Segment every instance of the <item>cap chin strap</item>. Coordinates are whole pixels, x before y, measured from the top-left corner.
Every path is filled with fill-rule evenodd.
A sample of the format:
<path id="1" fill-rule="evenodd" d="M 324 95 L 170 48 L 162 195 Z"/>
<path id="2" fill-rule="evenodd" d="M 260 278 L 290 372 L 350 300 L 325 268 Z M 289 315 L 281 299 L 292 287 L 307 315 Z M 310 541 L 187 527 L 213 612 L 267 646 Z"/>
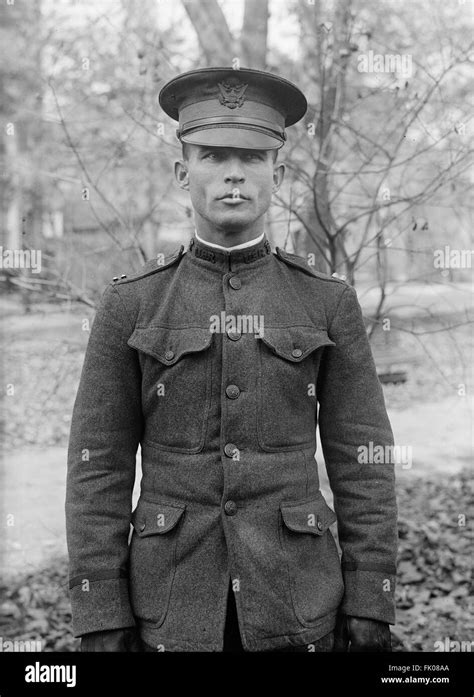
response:
<path id="1" fill-rule="evenodd" d="M 282 144 L 286 142 L 287 138 L 286 133 L 277 131 L 267 128 L 257 126 L 252 124 L 244 123 L 241 124 L 224 122 L 226 123 L 217 123 L 213 124 L 196 126 L 191 128 L 182 128 L 176 130 L 176 134 L 179 139 L 194 132 L 213 129 L 226 128 L 233 128 L 241 130 L 246 130 L 258 132 L 268 136 L 277 138 Z M 244 129 L 242 129 L 242 125 L 246 125 Z"/>

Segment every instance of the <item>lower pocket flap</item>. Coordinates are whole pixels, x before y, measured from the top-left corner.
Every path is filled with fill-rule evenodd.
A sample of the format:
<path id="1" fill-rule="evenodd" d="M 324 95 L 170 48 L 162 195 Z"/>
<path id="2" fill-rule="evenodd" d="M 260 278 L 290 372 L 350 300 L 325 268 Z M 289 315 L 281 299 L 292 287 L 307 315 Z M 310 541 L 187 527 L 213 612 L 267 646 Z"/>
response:
<path id="1" fill-rule="evenodd" d="M 287 528 L 296 532 L 322 535 L 337 518 L 335 513 L 327 504 L 321 492 L 312 500 L 301 502 L 281 502 L 280 507 L 283 520 Z"/>
<path id="2" fill-rule="evenodd" d="M 151 502 L 146 500 L 140 499 L 136 508 L 133 512 L 131 521 L 135 530 L 140 537 L 167 533 L 175 527 L 185 511 L 186 505 Z"/>

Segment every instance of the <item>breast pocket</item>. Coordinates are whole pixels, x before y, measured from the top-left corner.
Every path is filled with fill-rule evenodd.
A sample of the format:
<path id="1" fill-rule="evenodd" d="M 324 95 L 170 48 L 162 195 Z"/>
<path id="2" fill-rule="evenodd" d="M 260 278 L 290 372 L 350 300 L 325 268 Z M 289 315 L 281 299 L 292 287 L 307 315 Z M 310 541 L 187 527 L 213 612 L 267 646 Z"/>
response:
<path id="1" fill-rule="evenodd" d="M 129 345 L 139 351 L 142 370 L 142 407 L 146 423 L 145 439 L 164 448 L 181 452 L 198 452 L 204 447 L 211 395 L 211 347 L 213 334 L 206 328 L 193 327 L 180 329 L 157 326 L 147 327 L 137 327 L 128 341 Z"/>
<path id="2" fill-rule="evenodd" d="M 315 499 L 299 502 L 281 502 L 280 507 L 281 516 L 280 525 L 280 536 L 284 557 L 286 561 L 290 589 L 295 615 L 303 626 L 311 626 L 319 619 L 337 609 L 342 599 L 344 588 L 339 556 L 334 538 L 328 527 L 337 520 L 335 513 L 327 504 L 319 491 Z"/>
<path id="3" fill-rule="evenodd" d="M 158 626 L 163 623 L 167 613 L 176 567 L 176 550 L 179 533 L 179 524 L 185 510 L 185 505 L 153 502 L 141 498 L 132 516 L 133 533 L 130 544 L 129 557 L 130 598 L 134 615 L 139 618 L 153 623 Z"/>
<path id="4" fill-rule="evenodd" d="M 316 393 L 316 385 L 319 365 L 324 347 L 335 345 L 325 330 L 310 326 L 293 326 L 278 328 L 265 328 L 263 335 L 259 339 L 259 354 L 258 407 L 257 429 L 260 446 L 266 450 L 291 450 L 311 446 L 315 441 L 317 400 Z"/>

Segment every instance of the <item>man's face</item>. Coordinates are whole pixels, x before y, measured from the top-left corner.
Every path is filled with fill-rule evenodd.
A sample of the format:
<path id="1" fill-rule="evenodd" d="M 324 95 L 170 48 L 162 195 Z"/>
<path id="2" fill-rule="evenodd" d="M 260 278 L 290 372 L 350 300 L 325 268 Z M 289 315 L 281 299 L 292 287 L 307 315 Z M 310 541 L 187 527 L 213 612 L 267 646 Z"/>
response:
<path id="1" fill-rule="evenodd" d="M 250 227 L 265 214 L 270 205 L 273 192 L 279 189 L 283 176 L 284 166 L 275 164 L 273 151 L 191 145 L 187 144 L 186 149 L 187 160 L 176 164 L 176 177 L 181 187 L 189 191 L 193 207 L 196 214 L 218 229 L 238 231 Z"/>

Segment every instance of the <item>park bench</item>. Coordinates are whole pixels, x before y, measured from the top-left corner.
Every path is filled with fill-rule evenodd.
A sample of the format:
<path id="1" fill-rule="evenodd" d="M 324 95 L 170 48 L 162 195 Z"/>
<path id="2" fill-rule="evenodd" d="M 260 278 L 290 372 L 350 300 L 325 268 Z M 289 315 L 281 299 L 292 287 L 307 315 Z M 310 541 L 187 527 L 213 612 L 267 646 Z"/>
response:
<path id="1" fill-rule="evenodd" d="M 372 349 L 379 379 L 382 384 L 401 384 L 407 381 L 409 372 L 412 367 L 420 363 L 422 359 L 421 355 L 404 350 L 391 347 L 376 346 Z"/>

